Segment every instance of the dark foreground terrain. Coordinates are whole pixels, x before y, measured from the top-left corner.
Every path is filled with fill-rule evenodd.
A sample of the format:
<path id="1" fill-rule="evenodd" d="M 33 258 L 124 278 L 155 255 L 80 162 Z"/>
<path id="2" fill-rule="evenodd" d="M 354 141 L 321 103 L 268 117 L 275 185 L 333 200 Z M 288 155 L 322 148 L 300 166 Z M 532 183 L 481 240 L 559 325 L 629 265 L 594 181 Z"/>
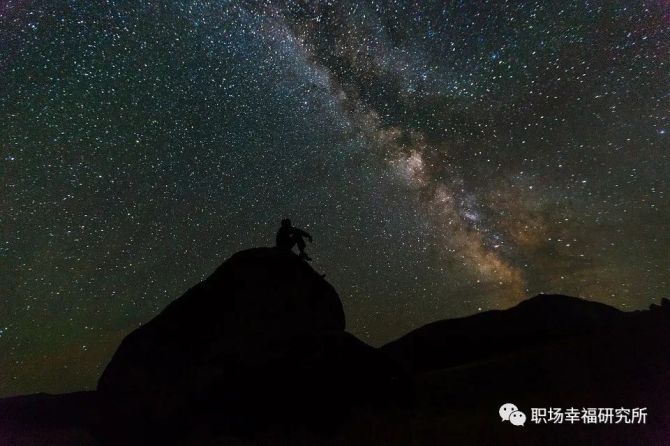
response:
<path id="1" fill-rule="evenodd" d="M 550 295 L 537 296 L 509 309 L 428 324 L 377 350 L 345 332 L 345 318 L 337 292 L 312 267 L 291 254 L 266 247 L 236 253 L 209 277 L 169 305 L 161 314 L 126 337 L 101 377 L 96 391 L 59 395 L 33 395 L 0 400 L 0 445 L 176 445 L 299 444 L 402 445 L 462 444 L 670 445 L 670 302 L 646 311 L 622 312 L 608 306 L 573 297 Z M 646 408 L 646 423 L 586 424 L 582 421 L 539 424 L 530 420 L 532 408 Z M 528 418 L 523 427 L 501 421 L 497 410 L 504 403 L 514 403 Z"/>

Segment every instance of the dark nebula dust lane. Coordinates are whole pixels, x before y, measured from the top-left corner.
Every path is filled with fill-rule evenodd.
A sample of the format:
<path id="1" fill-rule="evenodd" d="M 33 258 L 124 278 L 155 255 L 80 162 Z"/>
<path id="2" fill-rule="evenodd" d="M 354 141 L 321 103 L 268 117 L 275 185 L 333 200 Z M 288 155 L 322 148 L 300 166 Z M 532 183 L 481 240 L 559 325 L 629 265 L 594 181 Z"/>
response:
<path id="1" fill-rule="evenodd" d="M 312 1 L 80 1 L 0 0 L 0 320 L 0 395 L 91 388 L 122 337 L 214 270 L 224 259 L 242 248 L 271 245 L 280 220 L 286 216 L 315 236 L 309 252 L 343 298 L 349 331 L 378 346 L 424 323 L 513 305 L 541 291 L 577 295 L 629 310 L 646 307 L 670 292 L 668 185 L 670 181 L 670 4 L 666 1 Z"/>

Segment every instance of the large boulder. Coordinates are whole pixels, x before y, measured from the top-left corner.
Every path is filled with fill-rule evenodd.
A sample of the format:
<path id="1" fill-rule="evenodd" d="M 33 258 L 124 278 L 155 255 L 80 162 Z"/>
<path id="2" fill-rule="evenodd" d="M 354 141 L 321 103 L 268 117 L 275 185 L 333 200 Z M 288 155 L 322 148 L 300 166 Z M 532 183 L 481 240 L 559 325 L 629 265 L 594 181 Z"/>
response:
<path id="1" fill-rule="evenodd" d="M 345 319 L 341 303 L 335 289 L 305 262 L 292 253 L 272 248 L 258 248 L 237 253 L 227 260 L 207 279 L 170 304 L 163 312 L 125 338 L 99 380 L 98 389 L 105 412 L 105 421 L 113 420 L 113 431 L 106 434 L 130 435 L 140 443 L 139 435 L 148 435 L 155 441 L 157 432 L 170 436 L 193 431 L 198 426 L 211 430 L 213 426 L 223 431 L 258 430 L 260 424 L 289 420 L 331 421 L 346 413 L 348 407 L 369 397 L 377 399 L 383 386 L 390 382 L 395 374 L 394 366 L 382 353 L 344 332 Z"/>

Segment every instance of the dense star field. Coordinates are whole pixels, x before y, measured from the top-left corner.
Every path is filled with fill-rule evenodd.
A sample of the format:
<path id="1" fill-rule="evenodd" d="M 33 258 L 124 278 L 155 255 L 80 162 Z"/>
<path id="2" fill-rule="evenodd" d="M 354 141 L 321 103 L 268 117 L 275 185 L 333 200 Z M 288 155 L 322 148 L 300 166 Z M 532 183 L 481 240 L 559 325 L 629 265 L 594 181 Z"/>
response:
<path id="1" fill-rule="evenodd" d="M 287 217 L 313 234 L 312 263 L 340 291 L 350 331 L 376 346 L 430 321 L 508 307 L 541 291 L 583 296 L 624 309 L 640 309 L 670 294 L 668 187 L 670 183 L 670 3 L 666 0 L 482 1 L 300 1 L 0 0 L 0 368 L 0 395 L 91 388 L 123 336 L 202 279 L 238 249 L 272 244 L 281 218 Z"/>

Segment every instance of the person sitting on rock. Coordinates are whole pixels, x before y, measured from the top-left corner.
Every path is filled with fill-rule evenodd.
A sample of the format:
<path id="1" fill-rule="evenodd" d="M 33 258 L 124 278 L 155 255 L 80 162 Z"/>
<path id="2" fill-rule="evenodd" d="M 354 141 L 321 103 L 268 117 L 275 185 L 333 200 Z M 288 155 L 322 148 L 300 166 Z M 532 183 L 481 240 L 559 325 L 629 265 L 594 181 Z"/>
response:
<path id="1" fill-rule="evenodd" d="M 312 236 L 308 233 L 298 228 L 292 226 L 290 219 L 283 219 L 281 222 L 281 226 L 276 235 L 276 246 L 280 249 L 291 251 L 293 247 L 296 243 L 300 253 L 299 257 L 307 261 L 313 260 L 304 252 L 306 244 L 303 238 L 304 237 L 308 239 L 311 244 L 312 240 Z"/>

